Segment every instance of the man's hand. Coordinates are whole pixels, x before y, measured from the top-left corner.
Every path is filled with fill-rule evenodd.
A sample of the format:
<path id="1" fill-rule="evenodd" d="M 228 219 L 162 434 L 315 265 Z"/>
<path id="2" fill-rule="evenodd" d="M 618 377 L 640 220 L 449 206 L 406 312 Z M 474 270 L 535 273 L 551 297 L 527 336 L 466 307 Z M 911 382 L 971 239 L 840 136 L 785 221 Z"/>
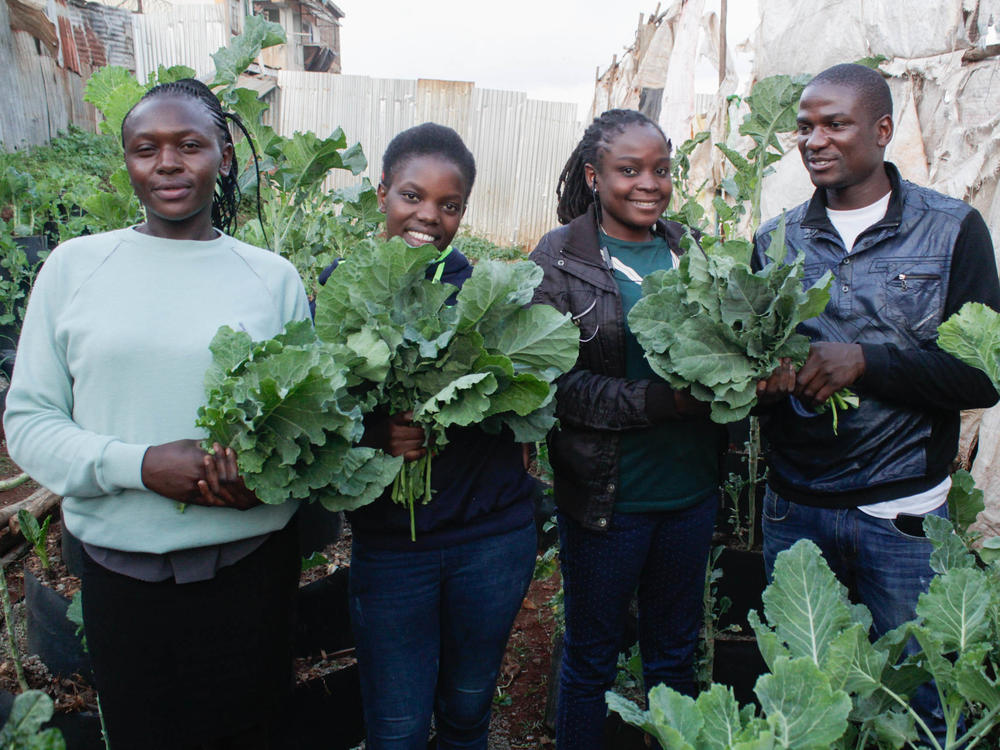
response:
<path id="1" fill-rule="evenodd" d="M 775 403 L 793 393 L 796 385 L 796 372 L 794 366 L 789 358 L 782 358 L 779 365 L 767 379 L 758 382 L 756 391 L 758 404 L 764 406 Z"/>
<path id="2" fill-rule="evenodd" d="M 675 409 L 679 419 L 696 419 L 705 418 L 709 416 L 711 412 L 711 403 L 699 400 L 691 395 L 689 389 L 686 388 L 682 389 L 675 389 L 673 392 L 673 401 Z"/>
<path id="3" fill-rule="evenodd" d="M 861 346 L 853 343 L 817 342 L 811 345 L 808 359 L 799 372 L 796 379 L 795 395 L 806 403 L 815 406 L 823 403 L 834 393 L 855 383 L 865 372 L 865 362 Z"/>

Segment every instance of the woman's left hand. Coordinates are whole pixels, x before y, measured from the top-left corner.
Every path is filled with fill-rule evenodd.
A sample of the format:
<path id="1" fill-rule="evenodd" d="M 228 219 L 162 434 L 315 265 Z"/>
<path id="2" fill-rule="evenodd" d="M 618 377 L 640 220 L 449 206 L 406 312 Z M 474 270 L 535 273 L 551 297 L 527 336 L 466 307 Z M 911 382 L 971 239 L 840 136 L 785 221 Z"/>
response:
<path id="1" fill-rule="evenodd" d="M 223 448 L 217 441 L 213 446 L 213 454 L 204 454 L 205 479 L 198 480 L 198 487 L 205 504 L 220 507 L 228 507 L 240 510 L 247 510 L 261 503 L 259 499 L 248 489 L 239 475 L 235 452 L 229 447 Z"/>

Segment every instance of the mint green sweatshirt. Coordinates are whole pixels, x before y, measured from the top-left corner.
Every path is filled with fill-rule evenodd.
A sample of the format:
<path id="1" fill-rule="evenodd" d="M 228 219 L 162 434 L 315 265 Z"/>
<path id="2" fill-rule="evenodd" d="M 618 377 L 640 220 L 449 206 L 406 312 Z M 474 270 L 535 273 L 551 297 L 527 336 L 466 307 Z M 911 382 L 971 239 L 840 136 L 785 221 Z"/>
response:
<path id="1" fill-rule="evenodd" d="M 212 359 L 209 344 L 221 324 L 246 331 L 256 340 L 279 334 L 286 322 L 309 317 L 307 297 L 295 268 L 282 257 L 223 235 L 208 242 L 171 240 L 149 236 L 130 228 L 71 240 L 54 249 L 39 273 L 26 314 L 4 418 L 9 453 L 14 461 L 44 486 L 64 497 L 63 508 L 67 528 L 84 542 L 118 550 L 157 553 L 240 540 L 282 528 L 297 509 L 297 502 L 241 510 L 191 506 L 181 513 L 176 502 L 146 490 L 141 479 L 141 462 L 147 447 L 179 439 L 206 436 L 195 424 L 197 409 L 205 400 L 203 379 Z"/>

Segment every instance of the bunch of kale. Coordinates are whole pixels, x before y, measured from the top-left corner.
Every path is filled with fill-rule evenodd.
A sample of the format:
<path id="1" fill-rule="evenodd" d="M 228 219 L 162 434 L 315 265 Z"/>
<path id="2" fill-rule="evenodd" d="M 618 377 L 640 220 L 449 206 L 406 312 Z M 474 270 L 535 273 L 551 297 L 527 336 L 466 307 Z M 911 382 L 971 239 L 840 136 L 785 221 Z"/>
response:
<path id="1" fill-rule="evenodd" d="M 828 271 L 808 289 L 803 288 L 804 261 L 800 255 L 792 264 L 784 263 L 786 253 L 782 225 L 768 249 L 768 257 L 773 261 L 755 273 L 750 265 L 751 243 L 736 240 L 700 248 L 689 235 L 684 241 L 686 249 L 675 269 L 656 272 L 643 279 L 642 297 L 631 310 L 627 319 L 653 370 L 676 388 L 689 388 L 694 398 L 711 403 L 711 419 L 721 424 L 745 418 L 756 402 L 756 384 L 776 370 L 782 358 L 789 358 L 800 367 L 809 355 L 809 340 L 795 331 L 797 324 L 821 313 L 828 302 L 831 275 Z"/>
<path id="2" fill-rule="evenodd" d="M 291 324 L 276 338 L 255 344 L 247 334 L 221 328 L 211 346 L 216 362 L 205 378 L 209 403 L 199 411 L 199 425 L 209 430 L 210 440 L 235 448 L 243 479 L 262 501 L 272 503 L 292 497 L 318 500 L 331 510 L 357 508 L 375 499 L 394 480 L 394 497 L 412 508 L 415 500 L 429 501 L 432 456 L 448 442 L 446 431 L 450 426 L 478 424 L 491 433 L 508 427 L 518 442 L 540 441 L 554 424 L 555 379 L 573 366 L 578 354 L 578 331 L 568 316 L 546 306 L 528 307 L 543 270 L 529 260 L 510 264 L 482 260 L 461 289 L 425 278 L 428 266 L 439 256 L 435 247 L 410 248 L 399 239 L 369 240 L 337 266 L 316 298 L 315 333 L 307 321 Z M 393 414 L 412 410 L 414 422 L 426 430 L 428 457 L 406 464 L 377 450 L 360 446 L 364 414 Z"/>

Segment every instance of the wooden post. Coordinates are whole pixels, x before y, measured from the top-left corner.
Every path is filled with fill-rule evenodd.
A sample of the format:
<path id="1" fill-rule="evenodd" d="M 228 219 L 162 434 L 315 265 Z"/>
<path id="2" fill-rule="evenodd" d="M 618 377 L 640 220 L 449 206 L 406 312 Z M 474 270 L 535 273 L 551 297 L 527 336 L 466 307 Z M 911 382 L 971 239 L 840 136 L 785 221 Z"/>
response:
<path id="1" fill-rule="evenodd" d="M 721 4 L 719 34 L 719 61 L 718 80 L 721 87 L 726 75 L 727 57 L 727 0 L 720 0 Z"/>

